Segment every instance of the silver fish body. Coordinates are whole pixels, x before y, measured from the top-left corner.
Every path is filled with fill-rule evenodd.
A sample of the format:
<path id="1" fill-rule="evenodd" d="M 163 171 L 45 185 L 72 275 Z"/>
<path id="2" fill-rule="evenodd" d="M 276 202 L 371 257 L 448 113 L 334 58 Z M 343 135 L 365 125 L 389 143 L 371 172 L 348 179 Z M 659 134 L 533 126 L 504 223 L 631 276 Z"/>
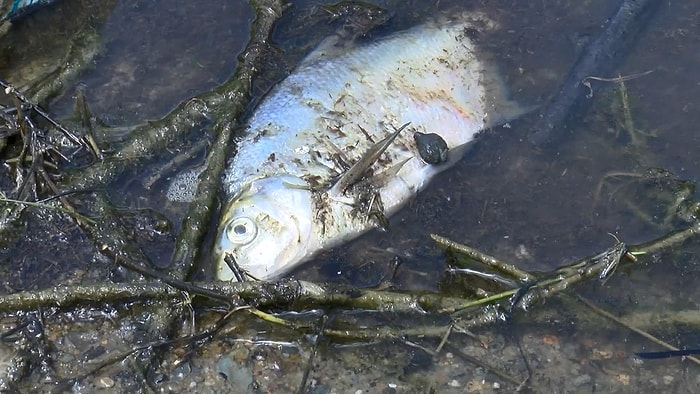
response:
<path id="1" fill-rule="evenodd" d="M 329 38 L 303 60 L 295 71 L 273 89 L 257 108 L 237 144 L 238 152 L 229 163 L 222 183 L 228 199 L 224 206 L 215 245 L 216 273 L 219 280 L 231 280 L 234 274 L 223 258 L 229 253 L 239 266 L 258 279 L 271 279 L 282 275 L 319 251 L 356 237 L 376 225 L 368 214 L 374 203 L 387 216 L 395 212 L 420 190 L 433 176 L 456 162 L 461 155 L 458 148 L 470 142 L 481 129 L 503 121 L 503 117 L 519 111 L 514 104 L 504 99 L 502 84 L 479 59 L 474 45 L 468 37 L 469 22 L 427 23 L 368 44 L 345 47 L 335 38 Z M 338 187 L 350 166 L 359 161 L 379 142 L 405 124 L 409 124 L 370 167 L 364 181 L 369 187 Z M 430 165 L 421 160 L 413 136 L 415 132 L 440 134 L 450 149 L 448 163 Z"/>

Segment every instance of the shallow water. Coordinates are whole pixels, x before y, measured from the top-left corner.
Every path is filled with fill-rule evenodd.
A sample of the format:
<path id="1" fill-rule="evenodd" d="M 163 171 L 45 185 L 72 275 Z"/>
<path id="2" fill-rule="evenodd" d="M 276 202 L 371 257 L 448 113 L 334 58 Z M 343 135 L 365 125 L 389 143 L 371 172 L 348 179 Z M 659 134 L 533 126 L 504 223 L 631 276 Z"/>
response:
<path id="1" fill-rule="evenodd" d="M 700 120 L 697 69 L 699 63 L 700 5 L 689 2 L 664 3 L 627 57 L 620 60 L 611 77 L 655 71 L 626 83 L 635 127 L 642 144 L 634 147 L 622 124 L 620 91 L 612 83 L 595 83 L 591 109 L 577 113 L 568 125 L 572 135 L 550 151 L 537 150 L 524 139 L 531 118 L 487 131 L 461 163 L 437 177 L 415 201 L 391 219 L 389 231 L 375 231 L 295 271 L 295 277 L 370 286 L 379 282 L 396 256 L 402 259 L 393 285 L 406 290 L 433 290 L 446 286 L 443 254 L 427 237 L 435 232 L 532 271 L 545 271 L 611 247 L 615 237 L 630 244 L 648 241 L 687 224 L 679 220 L 664 221 L 674 183 L 629 176 L 605 177 L 613 173 L 646 174 L 650 168 L 663 168 L 692 183 L 700 177 L 697 124 Z M 640 362 L 633 352 L 660 349 L 630 331 L 608 323 L 573 301 L 563 298 L 552 300 L 528 314 L 518 313 L 512 321 L 477 331 L 479 341 L 453 335 L 452 346 L 435 355 L 400 340 L 357 346 L 334 344 L 321 348 L 313 366 L 314 392 L 418 392 L 511 391 L 516 387 L 460 358 L 461 351 L 524 379 L 529 365 L 534 375 L 530 383 L 535 392 L 695 392 L 700 384 L 699 367 L 681 359 Z M 85 86 L 93 112 L 112 125 L 134 124 L 163 116 L 182 100 L 214 87 L 233 72 L 237 53 L 246 45 L 251 17 L 246 2 L 217 0 L 197 1 L 164 0 L 145 2 L 116 1 L 98 25 L 104 46 L 76 84 Z M 465 9 L 482 12 L 498 22 L 500 29 L 477 37 L 480 45 L 491 53 L 515 99 L 528 106 L 541 106 L 558 86 L 588 41 L 594 38 L 616 6 L 607 1 L 493 2 L 412 1 L 395 8 L 389 0 L 378 3 L 392 10 L 394 17 L 378 34 Z M 679 321 L 672 311 L 687 313 L 697 308 L 697 241 L 678 251 L 639 259 L 643 263 L 625 268 L 603 283 L 589 282 L 576 289 L 614 314 L 621 315 L 677 346 L 698 347 L 693 321 Z M 244 320 L 239 329 L 210 344 L 190 363 L 191 371 L 172 377 L 162 388 L 240 392 L 232 376 L 252 374 L 262 392 L 285 392 L 297 388 L 311 347 L 295 333 Z M 104 277 L 111 263 L 99 258 L 71 222 L 49 224 L 29 221 L 26 234 L 0 253 L 5 292 Z M 256 85 L 256 100 L 318 41 L 333 28 L 320 24 L 310 31 L 304 26 L 318 10 L 313 1 L 295 2 L 280 23 L 273 39 L 280 52 L 271 53 L 268 68 Z M 127 194 L 118 203 L 135 208 L 152 207 L 174 221 L 174 229 L 184 207 L 163 207 L 163 181 L 148 189 L 132 178 L 120 186 Z M 71 7 L 94 7 L 88 2 L 65 0 L 58 7 L 41 10 L 23 23 L 27 26 L 59 26 L 54 13 L 71 12 Z M 167 262 L 173 235 L 165 235 L 148 245 L 153 260 Z M 76 87 L 69 87 L 49 108 L 60 116 L 69 113 Z M 77 355 L 92 343 L 80 334 L 85 328 L 72 327 Z M 125 322 L 117 328 L 126 344 L 139 341 Z M 399 314 L 378 317 L 371 323 L 380 326 L 383 319 L 402 322 L 407 317 Z M 104 322 L 93 316 L 84 326 L 99 333 Z M 250 338 L 272 338 L 292 345 L 250 343 Z M 139 385 L 122 377 L 113 389 L 125 390 Z M 433 350 L 439 341 L 408 338 Z M 53 253 L 38 253 L 49 239 Z M 97 378 L 84 384 L 84 390 L 100 385 Z M 21 270 L 10 267 L 22 260 Z M 229 358 L 241 363 L 228 365 Z"/>

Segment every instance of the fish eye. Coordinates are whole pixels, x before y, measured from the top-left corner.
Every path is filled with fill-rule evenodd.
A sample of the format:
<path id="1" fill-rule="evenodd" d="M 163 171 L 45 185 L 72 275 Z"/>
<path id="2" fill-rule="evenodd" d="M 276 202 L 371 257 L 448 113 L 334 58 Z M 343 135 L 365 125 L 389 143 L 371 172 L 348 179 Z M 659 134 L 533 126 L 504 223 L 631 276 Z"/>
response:
<path id="1" fill-rule="evenodd" d="M 257 227 L 254 221 L 246 217 L 239 217 L 230 222 L 226 230 L 227 237 L 233 244 L 244 245 L 253 241 L 257 234 Z"/>

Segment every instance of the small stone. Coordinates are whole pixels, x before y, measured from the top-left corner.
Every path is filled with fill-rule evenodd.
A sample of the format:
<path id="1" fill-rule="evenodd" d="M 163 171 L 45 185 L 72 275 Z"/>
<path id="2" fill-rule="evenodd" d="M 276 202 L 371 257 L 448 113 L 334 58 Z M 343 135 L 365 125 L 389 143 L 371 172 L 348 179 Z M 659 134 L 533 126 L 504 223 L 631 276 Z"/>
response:
<path id="1" fill-rule="evenodd" d="M 572 379 L 572 384 L 576 386 L 586 385 L 590 383 L 591 379 L 590 375 L 586 374 L 578 376 L 576 378 Z"/>
<path id="2" fill-rule="evenodd" d="M 216 364 L 216 372 L 223 377 L 234 387 L 249 387 L 253 382 L 253 372 L 251 368 L 245 364 L 238 363 L 234 361 L 230 354 L 221 357 Z"/>
<path id="3" fill-rule="evenodd" d="M 250 357 L 250 353 L 248 349 L 244 347 L 242 347 L 233 351 L 231 354 L 232 359 L 236 362 L 241 363 L 246 362 L 249 358 Z"/>
<path id="4" fill-rule="evenodd" d="M 619 374 L 614 377 L 618 380 L 618 381 L 624 385 L 629 385 L 631 380 L 630 375 L 628 374 Z"/>
<path id="5" fill-rule="evenodd" d="M 96 387 L 101 388 L 109 388 L 113 387 L 115 383 L 114 380 L 109 377 L 102 377 L 98 378 L 96 383 Z"/>

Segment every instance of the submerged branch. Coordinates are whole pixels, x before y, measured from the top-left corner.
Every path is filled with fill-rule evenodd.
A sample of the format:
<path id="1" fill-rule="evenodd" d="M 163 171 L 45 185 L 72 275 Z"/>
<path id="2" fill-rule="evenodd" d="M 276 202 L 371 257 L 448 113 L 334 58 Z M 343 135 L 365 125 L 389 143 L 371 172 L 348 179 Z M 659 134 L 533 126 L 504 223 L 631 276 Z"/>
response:
<path id="1" fill-rule="evenodd" d="M 541 112 L 536 124 L 532 127 L 531 142 L 539 147 L 545 147 L 562 138 L 566 131 L 565 122 L 574 107 L 585 102 L 584 98 L 589 91 L 582 82 L 592 75 L 606 75 L 612 68 L 615 61 L 623 58 L 624 52 L 630 48 L 639 33 L 645 26 L 661 2 L 657 0 L 622 0 L 621 4 L 601 34 L 585 50 L 567 76 L 560 89 Z"/>
<path id="2" fill-rule="evenodd" d="M 504 274 L 523 283 L 529 282 L 535 279 L 533 276 L 526 272 L 521 270 L 512 264 L 506 264 L 491 256 L 485 254 L 473 248 L 453 241 L 436 234 L 431 234 L 430 237 L 439 245 L 444 248 L 451 249 L 464 255 Z"/>
<path id="3" fill-rule="evenodd" d="M 158 278 L 161 282 L 127 283 L 65 286 L 30 292 L 22 292 L 0 296 L 0 312 L 34 309 L 40 307 L 69 307 L 79 303 L 94 303 L 124 301 L 139 299 L 166 299 L 181 296 L 183 291 L 208 297 L 213 297 L 222 300 L 234 300 L 239 298 L 256 307 L 289 306 L 300 308 L 310 308 L 318 306 L 329 306 L 382 311 L 423 313 L 427 312 L 450 313 L 469 307 L 481 306 L 485 300 L 471 300 L 434 293 L 424 294 L 413 294 L 390 291 L 361 289 L 339 284 L 320 284 L 294 279 L 284 279 L 273 282 L 186 282 L 192 287 L 180 288 L 180 281 L 174 280 L 163 283 L 163 278 Z M 619 243 L 608 250 L 555 270 L 529 286 L 539 288 L 537 295 L 527 299 L 525 306 L 530 306 L 534 301 L 551 296 L 589 278 L 600 278 L 602 273 L 611 274 L 610 267 L 618 264 L 619 260 L 629 256 L 624 244 Z M 650 252 L 672 247 L 700 232 L 700 223 L 686 230 L 637 246 L 632 246 L 628 250 Z M 517 293 L 522 288 L 515 288 L 493 296 L 491 301 L 503 300 Z M 494 259 L 491 263 L 496 266 L 502 263 Z M 450 241 L 455 247 L 460 244 Z M 467 326 L 480 325 L 476 322 Z M 145 275 L 154 275 L 139 271 Z"/>
<path id="4" fill-rule="evenodd" d="M 54 307 L 67 308 L 78 305 L 153 299 L 165 299 L 182 298 L 183 291 L 221 300 L 235 300 L 239 298 L 256 307 L 279 307 L 287 305 L 295 305 L 308 308 L 323 305 L 382 311 L 402 312 L 415 312 L 434 311 L 465 300 L 433 294 L 414 295 L 385 291 L 362 290 L 342 285 L 330 284 L 318 284 L 300 280 L 285 279 L 274 282 L 192 282 L 187 290 L 161 282 L 125 283 L 103 283 L 91 285 L 60 286 L 43 290 L 21 292 L 0 296 L 0 312 L 7 312 L 35 309 L 41 307 Z"/>
<path id="5" fill-rule="evenodd" d="M 197 260 L 201 245 L 215 209 L 217 194 L 227 158 L 231 150 L 229 146 L 236 120 L 241 116 L 248 102 L 253 79 L 256 74 L 274 23 L 280 17 L 284 7 L 284 2 L 277 0 L 270 1 L 251 1 L 257 16 L 253 24 L 250 41 L 245 51 L 239 57 L 239 65 L 234 76 L 220 88 L 220 94 L 209 99 L 208 106 L 226 112 L 217 114 L 214 129 L 217 133 L 216 140 L 207 159 L 207 168 L 201 176 L 194 201 L 190 205 L 188 213 L 183 222 L 171 263 L 171 270 L 178 279 L 187 279 L 193 271 L 193 262 Z"/>
<path id="6" fill-rule="evenodd" d="M 77 171 L 70 176 L 64 187 L 66 189 L 95 189 L 108 184 L 126 170 L 125 160 L 129 162 L 129 166 L 134 167 L 145 163 L 162 151 L 164 147 L 181 140 L 191 131 L 212 119 L 223 120 L 222 124 L 229 124 L 243 111 L 250 89 L 250 82 L 257 70 L 257 63 L 265 46 L 274 21 L 279 17 L 284 6 L 281 0 L 255 0 L 251 2 L 257 15 L 250 41 L 244 52 L 239 57 L 240 63 L 234 76 L 216 89 L 199 95 L 183 103 L 161 120 L 150 122 L 133 131 L 114 156 Z M 217 124 L 214 129 L 219 129 L 221 124 Z"/>
<path id="7" fill-rule="evenodd" d="M 682 244 L 685 241 L 700 233 L 700 221 L 695 221 L 692 226 L 686 229 L 671 233 L 652 241 L 636 245 L 630 247 L 630 253 L 637 255 L 649 254 L 656 253 L 665 249 Z"/>

